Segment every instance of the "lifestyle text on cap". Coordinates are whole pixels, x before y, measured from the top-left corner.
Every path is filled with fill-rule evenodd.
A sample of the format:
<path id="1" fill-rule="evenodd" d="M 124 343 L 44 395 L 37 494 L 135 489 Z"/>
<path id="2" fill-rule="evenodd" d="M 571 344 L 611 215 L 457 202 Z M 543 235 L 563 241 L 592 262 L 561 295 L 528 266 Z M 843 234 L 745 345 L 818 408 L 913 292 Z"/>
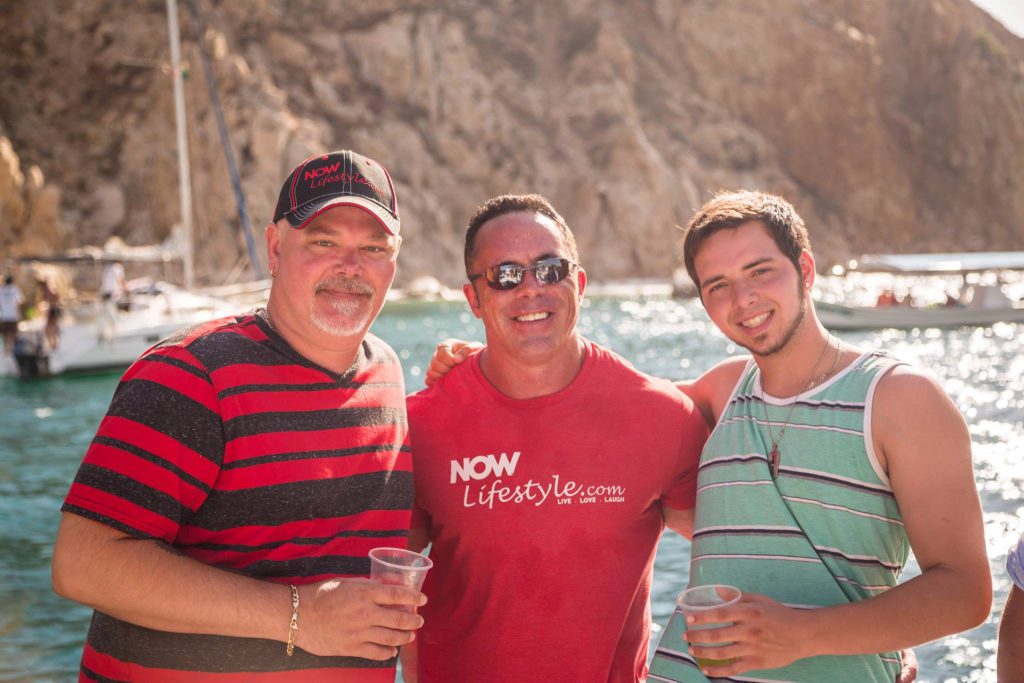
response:
<path id="1" fill-rule="evenodd" d="M 400 222 L 396 195 L 391 177 L 383 166 L 375 161 L 350 150 L 342 150 L 311 157 L 294 168 L 286 180 L 281 190 L 273 219 L 275 223 L 284 218 L 294 229 L 301 229 L 315 216 L 332 207 L 345 205 L 358 207 L 370 212 L 390 235 L 399 235 Z"/>

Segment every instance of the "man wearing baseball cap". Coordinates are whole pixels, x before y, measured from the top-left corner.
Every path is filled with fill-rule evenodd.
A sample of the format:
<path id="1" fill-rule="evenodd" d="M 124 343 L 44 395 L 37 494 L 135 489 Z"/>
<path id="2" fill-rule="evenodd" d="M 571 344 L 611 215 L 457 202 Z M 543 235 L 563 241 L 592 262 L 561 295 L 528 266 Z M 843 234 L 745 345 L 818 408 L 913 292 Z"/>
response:
<path id="1" fill-rule="evenodd" d="M 396 647 L 410 642 L 423 620 L 412 610 L 426 601 L 417 590 L 368 582 L 368 551 L 378 546 L 405 546 L 413 495 L 402 372 L 393 350 L 368 332 L 393 280 L 401 240 L 398 208 L 391 177 L 379 163 L 348 150 L 309 158 L 294 169 L 285 182 L 265 238 L 273 283 L 266 309 L 192 328 L 149 349 L 124 375 L 64 503 L 52 565 L 56 592 L 95 609 L 82 660 L 80 680 L 117 681 L 247 680 L 259 671 L 259 680 L 394 681 Z"/>

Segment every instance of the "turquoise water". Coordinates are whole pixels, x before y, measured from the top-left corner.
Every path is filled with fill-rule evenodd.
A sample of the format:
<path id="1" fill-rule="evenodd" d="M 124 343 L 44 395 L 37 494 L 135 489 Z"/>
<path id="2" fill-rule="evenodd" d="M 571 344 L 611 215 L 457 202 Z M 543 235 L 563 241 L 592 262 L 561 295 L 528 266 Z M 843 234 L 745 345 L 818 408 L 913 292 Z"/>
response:
<path id="1" fill-rule="evenodd" d="M 115 387 L 117 375 L 21 383 L 0 379 L 0 565 L 0 682 L 73 681 L 90 611 L 55 597 L 49 588 L 49 565 L 61 501 Z M 985 512 L 986 533 L 996 590 L 995 608 L 988 621 L 977 629 L 918 648 L 921 669 L 918 680 L 927 683 L 954 681 L 994 681 L 997 618 L 1009 586 L 1003 568 L 1006 550 L 1024 525 L 1024 467 L 1020 466 L 1024 445 L 1024 326 L 998 325 L 991 328 L 945 331 L 857 333 L 843 337 L 859 345 L 880 347 L 935 374 L 968 418 L 974 442 L 977 479 Z M 619 352 L 647 372 L 677 380 L 694 376 L 728 355 L 739 352 L 713 328 L 695 302 L 602 300 L 587 302 L 579 323 L 584 335 Z M 373 330 L 392 345 L 402 358 L 410 391 L 422 386 L 423 371 L 437 341 L 447 336 L 482 339 L 482 328 L 461 304 L 438 304 L 387 308 Z M 688 543 L 669 532 L 662 541 L 656 561 L 653 606 L 655 622 L 666 623 L 675 595 L 687 582 Z"/>

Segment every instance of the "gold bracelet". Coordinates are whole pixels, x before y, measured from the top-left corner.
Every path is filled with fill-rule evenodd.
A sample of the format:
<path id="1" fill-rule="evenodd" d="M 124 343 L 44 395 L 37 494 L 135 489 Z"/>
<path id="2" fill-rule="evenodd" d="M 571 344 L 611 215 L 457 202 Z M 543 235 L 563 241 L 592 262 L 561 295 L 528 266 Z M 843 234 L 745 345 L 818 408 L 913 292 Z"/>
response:
<path id="1" fill-rule="evenodd" d="M 286 652 L 289 657 L 293 656 L 294 650 L 294 642 L 295 632 L 299 629 L 298 622 L 299 598 L 297 586 L 289 584 L 289 588 L 291 593 L 292 605 L 292 611 L 287 639 Z"/>

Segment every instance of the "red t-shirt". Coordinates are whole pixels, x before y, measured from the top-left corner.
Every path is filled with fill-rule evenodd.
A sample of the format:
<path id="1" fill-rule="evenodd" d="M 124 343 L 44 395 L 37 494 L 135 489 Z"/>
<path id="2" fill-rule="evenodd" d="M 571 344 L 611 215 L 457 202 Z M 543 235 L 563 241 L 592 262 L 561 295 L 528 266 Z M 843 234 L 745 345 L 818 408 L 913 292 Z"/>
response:
<path id="1" fill-rule="evenodd" d="M 650 622 L 649 597 L 653 559 L 662 527 L 662 504 L 683 510 L 694 506 L 696 468 L 708 427 L 690 400 L 668 382 L 643 375 L 613 353 L 587 341 L 583 366 L 570 385 L 553 395 L 518 401 L 501 394 L 482 375 L 478 355 L 450 372 L 441 383 L 407 398 L 416 491 L 414 525 L 429 526 L 434 565 L 425 582 L 429 603 L 420 610 L 426 625 L 417 633 L 419 682 L 443 681 L 638 681 L 645 675 Z"/>

